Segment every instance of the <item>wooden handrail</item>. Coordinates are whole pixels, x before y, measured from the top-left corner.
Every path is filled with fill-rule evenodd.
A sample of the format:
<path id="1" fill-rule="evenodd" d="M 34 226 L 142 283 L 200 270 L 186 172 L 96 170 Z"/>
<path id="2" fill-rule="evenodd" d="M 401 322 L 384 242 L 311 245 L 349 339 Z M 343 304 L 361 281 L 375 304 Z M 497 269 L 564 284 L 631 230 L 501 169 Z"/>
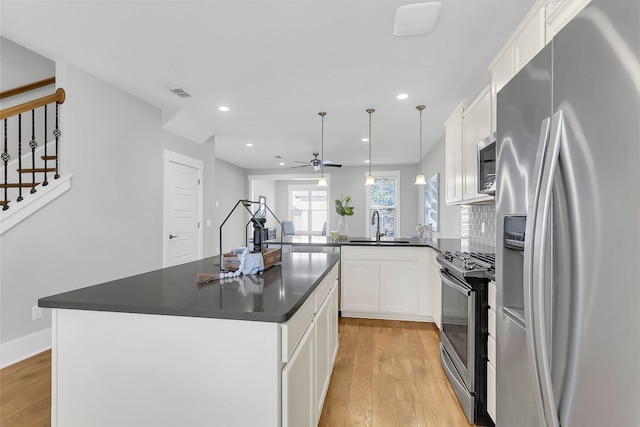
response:
<path id="1" fill-rule="evenodd" d="M 2 99 L 33 90 L 42 87 L 54 84 L 56 80 L 54 76 L 49 78 L 45 79 L 25 85 L 11 89 L 6 91 L 0 92 L 0 99 Z"/>
<path id="2" fill-rule="evenodd" d="M 33 110 L 42 106 L 50 104 L 54 102 L 58 104 L 63 104 L 66 96 L 64 89 L 58 88 L 54 94 L 43 97 L 12 107 L 0 111 L 0 120 L 4 119 Z"/>

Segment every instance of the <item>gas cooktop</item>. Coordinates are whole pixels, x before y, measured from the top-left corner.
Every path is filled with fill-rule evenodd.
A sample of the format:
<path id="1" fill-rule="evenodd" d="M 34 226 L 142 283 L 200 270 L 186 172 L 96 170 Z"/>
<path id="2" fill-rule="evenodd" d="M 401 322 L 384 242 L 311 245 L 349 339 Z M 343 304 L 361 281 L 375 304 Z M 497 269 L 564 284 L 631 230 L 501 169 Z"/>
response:
<path id="1" fill-rule="evenodd" d="M 449 251 L 444 251 L 436 258 L 442 267 L 461 277 L 475 277 L 479 278 L 492 277 L 494 273 L 495 265 L 495 253 L 464 252 L 458 251 L 453 252 Z"/>

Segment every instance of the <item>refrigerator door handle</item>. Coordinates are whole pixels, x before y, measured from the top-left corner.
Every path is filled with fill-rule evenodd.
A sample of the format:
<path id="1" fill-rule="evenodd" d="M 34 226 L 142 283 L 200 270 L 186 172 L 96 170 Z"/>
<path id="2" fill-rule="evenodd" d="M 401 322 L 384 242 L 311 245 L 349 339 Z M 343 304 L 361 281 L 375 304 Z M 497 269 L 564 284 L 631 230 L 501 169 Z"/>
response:
<path id="1" fill-rule="evenodd" d="M 523 267 L 524 318 L 528 352 L 532 359 L 536 389 L 536 405 L 540 411 L 544 412 L 544 408 L 542 392 L 542 385 L 540 379 L 540 369 L 537 356 L 538 354 L 534 330 L 533 295 L 533 269 L 534 249 L 536 245 L 537 213 L 539 209 L 540 195 L 543 173 L 549 140 L 551 118 L 547 117 L 542 121 L 541 125 L 532 177 L 527 210 Z M 543 413 L 541 418 L 545 418 Z"/>
<path id="2" fill-rule="evenodd" d="M 549 427 L 559 427 L 558 414 L 553 393 L 545 317 L 544 281 L 545 277 L 545 254 L 547 231 L 550 224 L 550 220 L 552 201 L 552 187 L 557 169 L 561 144 L 564 137 L 563 114 L 561 110 L 554 114 L 548 142 L 544 148 L 542 165 L 536 186 L 536 198 L 532 206 L 531 216 L 527 219 L 527 230 L 529 238 L 528 256 L 525 262 L 525 284 L 529 284 L 525 294 L 529 301 L 527 319 L 527 336 L 532 353 L 542 401 L 545 423 Z"/>

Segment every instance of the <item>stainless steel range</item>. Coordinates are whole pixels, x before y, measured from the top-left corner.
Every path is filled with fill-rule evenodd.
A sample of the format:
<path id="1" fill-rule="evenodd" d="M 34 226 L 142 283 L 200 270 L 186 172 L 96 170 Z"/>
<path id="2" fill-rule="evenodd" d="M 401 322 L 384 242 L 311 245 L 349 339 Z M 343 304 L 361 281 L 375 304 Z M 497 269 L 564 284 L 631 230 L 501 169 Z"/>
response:
<path id="1" fill-rule="evenodd" d="M 495 257 L 493 253 L 444 252 L 436 258 L 441 265 L 442 301 L 441 362 L 470 424 L 494 426 L 486 410 L 487 377 L 486 372 L 488 325 L 488 281 L 492 278 L 495 265 Z"/>

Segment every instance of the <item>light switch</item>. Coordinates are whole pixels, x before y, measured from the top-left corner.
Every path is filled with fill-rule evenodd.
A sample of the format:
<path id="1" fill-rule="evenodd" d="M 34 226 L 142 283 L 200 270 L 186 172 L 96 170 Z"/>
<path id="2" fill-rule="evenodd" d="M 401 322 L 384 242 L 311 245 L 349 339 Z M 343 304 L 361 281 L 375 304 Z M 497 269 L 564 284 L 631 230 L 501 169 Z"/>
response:
<path id="1" fill-rule="evenodd" d="M 206 222 L 206 226 L 209 227 L 213 226 L 212 225 L 212 221 L 208 219 Z"/>

